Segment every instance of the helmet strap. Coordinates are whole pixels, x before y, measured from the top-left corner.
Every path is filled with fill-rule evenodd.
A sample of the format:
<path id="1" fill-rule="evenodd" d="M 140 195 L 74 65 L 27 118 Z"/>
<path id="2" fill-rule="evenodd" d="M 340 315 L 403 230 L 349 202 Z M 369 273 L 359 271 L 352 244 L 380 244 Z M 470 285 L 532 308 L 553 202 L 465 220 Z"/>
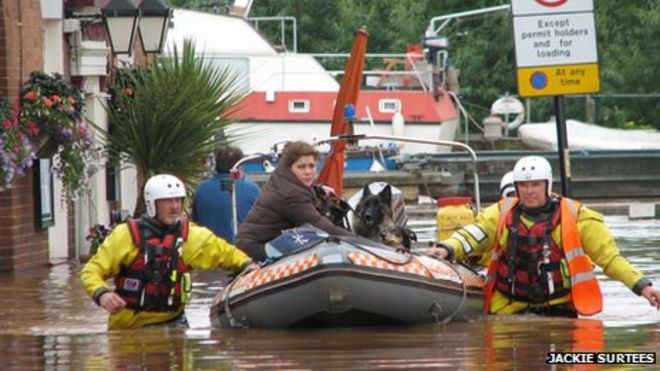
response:
<path id="1" fill-rule="evenodd" d="M 554 212 L 554 208 L 555 204 L 548 196 L 548 198 L 543 206 L 534 208 L 528 208 L 520 204 L 520 209 L 523 215 L 528 218 L 536 222 L 549 219 Z"/>

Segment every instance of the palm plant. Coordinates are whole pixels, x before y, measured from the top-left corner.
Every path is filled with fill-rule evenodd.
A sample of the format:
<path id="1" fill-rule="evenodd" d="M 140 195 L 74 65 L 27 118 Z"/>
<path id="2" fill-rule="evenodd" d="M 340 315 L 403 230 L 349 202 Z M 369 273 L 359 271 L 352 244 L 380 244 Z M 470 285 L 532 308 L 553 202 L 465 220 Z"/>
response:
<path id="1" fill-rule="evenodd" d="M 114 161 L 120 160 L 135 165 L 138 173 L 138 189 L 142 189 L 145 180 L 158 173 L 168 173 L 177 176 L 187 184 L 189 190 L 207 170 L 206 159 L 210 158 L 217 144 L 218 135 L 230 122 L 226 117 L 234 105 L 245 97 L 246 92 L 238 90 L 237 75 L 228 69 L 217 69 L 196 54 L 193 42 L 186 40 L 181 54 L 175 47 L 171 56 L 165 57 L 149 68 L 133 70 L 114 82 L 112 89 L 115 93 L 114 98 L 106 107 L 111 127 L 109 132 L 100 131 L 105 140 L 108 157 Z M 139 193 L 134 215 L 140 215 L 144 210 L 143 194 Z"/>

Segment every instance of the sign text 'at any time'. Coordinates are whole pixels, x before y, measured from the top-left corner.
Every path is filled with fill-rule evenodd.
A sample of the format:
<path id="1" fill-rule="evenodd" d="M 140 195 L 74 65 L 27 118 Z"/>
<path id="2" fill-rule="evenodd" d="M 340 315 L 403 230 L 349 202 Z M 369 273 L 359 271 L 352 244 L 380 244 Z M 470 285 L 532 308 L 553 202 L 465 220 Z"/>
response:
<path id="1" fill-rule="evenodd" d="M 518 83 L 518 88 L 520 96 L 539 96 L 594 93 L 600 90 L 595 25 L 593 14 L 593 4 L 591 0 L 572 1 L 558 0 L 512 0 L 512 7 Z"/>

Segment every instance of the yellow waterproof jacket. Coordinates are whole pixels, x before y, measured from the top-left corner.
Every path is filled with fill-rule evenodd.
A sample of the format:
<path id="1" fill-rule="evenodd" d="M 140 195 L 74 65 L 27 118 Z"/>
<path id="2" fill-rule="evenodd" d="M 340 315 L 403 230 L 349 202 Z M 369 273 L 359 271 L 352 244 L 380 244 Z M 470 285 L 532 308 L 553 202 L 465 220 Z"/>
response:
<path id="1" fill-rule="evenodd" d="M 99 248 L 97 252 L 84 267 L 80 274 L 80 279 L 86 292 L 91 296 L 100 288 L 110 289 L 105 280 L 113 278 L 120 273 L 121 267 L 130 265 L 137 255 L 139 249 L 134 243 L 127 224 L 125 223 L 117 226 Z M 190 223 L 188 238 L 182 247 L 181 257 L 189 268 L 206 269 L 220 268 L 237 271 L 250 259 L 245 253 L 214 234 L 209 229 Z M 180 310 L 169 312 L 153 312 L 143 311 L 137 312 L 128 308 L 124 308 L 110 315 L 108 322 L 108 329 L 115 329 L 138 328 L 146 325 L 164 322 L 176 317 L 183 311 L 183 306 Z"/>
<path id="2" fill-rule="evenodd" d="M 621 282 L 632 290 L 636 283 L 643 278 L 643 274 L 637 270 L 620 254 L 610 230 L 605 224 L 602 214 L 583 206 L 578 210 L 577 227 L 584 250 L 589 258 L 602 269 L 607 276 Z M 488 266 L 497 236 L 497 225 L 500 213 L 500 205 L 496 203 L 483 210 L 477 217 L 475 222 L 462 228 L 456 232 L 448 239 L 443 242 L 450 246 L 456 260 L 464 260 L 471 256 L 479 257 L 479 265 Z M 496 290 L 493 296 L 490 308 L 490 314 L 510 314 L 518 312 L 528 307 L 528 303 L 517 301 L 510 302 L 507 296 Z M 551 233 L 551 237 L 557 245 L 561 248 L 561 227 L 559 223 Z M 539 304 L 533 306 L 542 306 L 566 303 L 571 300 L 570 294 L 565 297 L 554 299 L 547 303 Z M 499 242 L 504 250 L 508 244 L 508 231 L 504 230 Z M 522 221 L 529 227 L 534 223 L 521 216 Z"/>

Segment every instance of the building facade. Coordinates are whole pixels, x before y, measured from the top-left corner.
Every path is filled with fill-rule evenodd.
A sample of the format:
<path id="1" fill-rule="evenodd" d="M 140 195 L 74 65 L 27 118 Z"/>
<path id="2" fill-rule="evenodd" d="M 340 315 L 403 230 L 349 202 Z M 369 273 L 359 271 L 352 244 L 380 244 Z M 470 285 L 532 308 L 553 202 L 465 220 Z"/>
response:
<path id="1" fill-rule="evenodd" d="M 103 105 L 107 97 L 106 91 L 113 66 L 118 64 L 117 56 L 113 56 L 104 23 L 95 17 L 108 2 L 107 0 L 0 0 L 0 97 L 8 99 L 13 103 L 19 102 L 19 92 L 33 70 L 60 74 L 83 91 L 85 102 L 84 116 L 102 128 L 107 128 L 107 119 Z M 98 163 L 99 170 L 91 180 L 91 194 L 68 203 L 61 202 L 61 183 L 53 178 L 53 205 L 54 225 L 42 230 L 37 223 L 37 187 L 33 170 L 14 180 L 10 189 L 0 192 L 0 271 L 11 271 L 43 266 L 65 260 L 78 258 L 86 253 L 88 247 L 85 238 L 90 227 L 98 223 L 109 225 L 111 212 L 134 207 L 136 190 L 135 172 L 128 168 L 108 181 L 103 163 Z M 148 61 L 137 36 L 132 56 L 124 57 L 122 61 L 144 66 Z M 116 189 L 112 196 L 106 191 L 110 188 Z M 97 140 L 100 136 L 88 126 Z M 139 6 L 142 0 L 134 0 L 134 5 Z"/>

